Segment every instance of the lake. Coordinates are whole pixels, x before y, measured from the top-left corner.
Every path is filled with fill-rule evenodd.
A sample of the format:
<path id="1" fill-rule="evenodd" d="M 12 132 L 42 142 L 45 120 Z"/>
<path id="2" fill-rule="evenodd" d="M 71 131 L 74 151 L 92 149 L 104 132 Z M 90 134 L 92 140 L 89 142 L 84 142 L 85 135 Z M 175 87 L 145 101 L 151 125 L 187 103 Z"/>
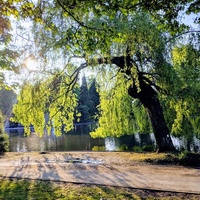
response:
<path id="1" fill-rule="evenodd" d="M 140 150 L 152 151 L 155 147 L 155 139 L 153 134 L 141 134 L 135 133 L 137 134 L 123 136 L 119 138 L 111 138 L 109 137 L 104 139 L 100 138 L 93 139 L 89 134 L 90 127 L 86 125 L 75 127 L 77 128 L 72 131 L 68 133 L 63 133 L 61 136 L 57 137 L 52 133 L 51 135 L 44 134 L 43 137 L 39 137 L 33 131 L 29 137 L 24 136 L 24 132 L 23 128 L 11 129 L 6 129 L 6 131 L 9 135 L 10 145 L 10 151 L 13 152 L 43 151 L 104 151 L 142 151 Z M 189 149 L 194 152 L 200 152 L 200 140 L 194 137 L 190 140 L 186 140 L 185 138 L 178 138 L 172 137 L 173 142 L 176 148 L 181 150 L 185 149 Z"/>

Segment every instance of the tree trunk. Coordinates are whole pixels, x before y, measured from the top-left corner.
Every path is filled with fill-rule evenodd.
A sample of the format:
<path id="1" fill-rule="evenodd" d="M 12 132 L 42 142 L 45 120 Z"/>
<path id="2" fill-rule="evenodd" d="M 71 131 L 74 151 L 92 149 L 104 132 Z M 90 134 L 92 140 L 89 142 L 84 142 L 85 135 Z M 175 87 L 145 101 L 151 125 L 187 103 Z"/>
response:
<path id="1" fill-rule="evenodd" d="M 133 85 L 129 87 L 128 92 L 131 97 L 139 99 L 147 111 L 149 115 L 151 121 L 154 134 L 156 140 L 157 148 L 158 152 L 176 151 L 170 136 L 168 127 L 167 126 L 164 118 L 163 111 L 158 98 L 157 93 L 155 90 L 140 77 L 139 76 L 140 89 L 139 93 L 134 83 L 134 79 L 133 81 Z"/>

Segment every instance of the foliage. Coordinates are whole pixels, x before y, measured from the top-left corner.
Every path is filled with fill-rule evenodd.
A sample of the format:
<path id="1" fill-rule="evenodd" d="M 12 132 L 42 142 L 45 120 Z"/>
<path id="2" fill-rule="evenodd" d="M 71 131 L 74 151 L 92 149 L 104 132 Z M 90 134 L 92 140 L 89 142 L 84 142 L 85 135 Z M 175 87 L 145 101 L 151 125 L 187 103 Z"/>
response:
<path id="1" fill-rule="evenodd" d="M 132 133 L 139 132 L 146 133 L 150 131 L 150 123 L 146 113 L 142 107 L 140 103 L 133 102 L 132 98 L 127 94 L 127 82 L 122 75 L 119 74 L 113 88 L 106 90 L 100 92 L 100 101 L 101 99 L 100 107 L 100 111 L 101 115 L 99 119 L 99 126 L 96 131 L 91 133 L 91 136 L 95 138 L 98 137 L 119 137 L 123 135 L 130 134 L 134 134 Z"/>
<path id="2" fill-rule="evenodd" d="M 79 103 L 83 105 L 87 105 L 89 108 L 90 100 L 89 93 L 87 83 L 86 78 L 84 75 L 82 78 L 82 83 L 80 89 L 79 99 Z"/>
<path id="3" fill-rule="evenodd" d="M 163 165 L 169 164 L 180 165 L 184 166 L 199 167 L 200 159 L 200 154 L 196 153 L 186 152 L 180 152 L 182 153 L 174 154 L 164 154 L 163 157 L 147 158 L 146 157 L 145 162 L 148 162 L 154 164 L 165 164 Z"/>
<path id="4" fill-rule="evenodd" d="M 45 6 L 52 6 L 53 9 L 61 7 L 64 12 L 65 18 L 70 18 L 75 21 L 78 26 L 82 26 L 84 28 L 91 29 L 95 29 L 96 27 L 91 26 L 87 24 L 87 20 L 92 17 L 109 16 L 110 19 L 114 18 L 118 15 L 122 14 L 124 15 L 128 15 L 133 12 L 145 12 L 150 13 L 153 19 L 160 22 L 161 27 L 169 30 L 170 29 L 172 33 L 176 33 L 178 29 L 180 32 L 185 26 L 181 25 L 179 20 L 180 12 L 189 14 L 193 13 L 197 14 L 199 11 L 198 0 L 182 0 L 176 1 L 174 0 L 169 2 L 163 0 L 159 1 L 157 0 L 151 1 L 147 0 L 141 1 L 136 0 L 134 1 L 129 0 L 123 1 L 111 1 L 107 2 L 106 0 L 100 1 L 95 1 L 89 0 L 86 2 L 82 0 L 77 0 L 72 2 L 68 1 L 58 0 L 60 1 L 53 1 L 53 3 L 45 3 L 42 1 L 35 5 L 35 11 L 38 11 L 36 15 L 37 17 L 39 16 L 42 18 L 46 13 L 44 12 Z M 100 31 L 105 28 L 109 28 L 105 25 L 105 26 L 97 27 Z M 193 20 L 199 23 L 199 15 Z M 53 24 L 50 25 L 53 26 Z"/>
<path id="5" fill-rule="evenodd" d="M 174 125 L 172 128 L 172 131 L 176 131 L 180 128 L 178 124 L 182 124 L 183 130 L 186 132 L 192 131 L 192 132 L 197 134 L 200 136 L 199 122 L 200 118 L 200 103 L 199 101 L 200 97 L 200 93 L 199 89 L 200 85 L 199 83 L 200 71 L 200 52 L 191 45 L 186 45 L 188 46 L 183 46 L 175 49 L 173 53 L 174 63 L 175 68 L 177 73 L 178 73 L 181 84 L 181 85 L 176 93 L 179 99 L 176 105 L 175 104 L 175 108 L 177 115 Z M 187 126 L 189 127 L 184 127 L 185 124 L 189 125 Z"/>
<path id="6" fill-rule="evenodd" d="M 78 97 L 78 103 L 77 112 L 80 113 L 80 117 L 75 121 L 79 122 L 88 122 L 90 117 L 90 106 L 91 102 L 89 93 L 87 83 L 86 78 L 84 75 L 82 78 L 82 83 L 80 89 L 80 91 Z"/>
<path id="7" fill-rule="evenodd" d="M 200 166 L 200 154 L 196 153 L 186 152 L 182 152 L 181 154 L 180 152 L 178 159 L 179 157 L 179 161 L 178 161 L 181 165 L 188 166 Z"/>
<path id="8" fill-rule="evenodd" d="M 118 79 L 118 84 L 117 82 L 118 87 L 108 91 L 102 91 L 100 94 L 101 103 L 100 106 L 100 110 L 101 116 L 99 120 L 99 126 L 97 130 L 90 135 L 93 137 L 102 137 L 115 136 L 119 137 L 123 134 L 130 134 L 132 133 L 133 119 L 131 116 L 132 104 L 131 98 L 127 95 L 126 88 L 126 83 L 122 80 L 124 79 Z"/>
<path id="9" fill-rule="evenodd" d="M 155 150 L 155 145 L 143 145 L 141 146 L 134 146 L 133 149 L 134 152 L 154 152 Z"/>
<path id="10" fill-rule="evenodd" d="M 55 48 L 62 48 L 66 47 L 65 44 L 69 46 L 71 41 L 80 45 L 75 49 L 77 54 L 77 49 L 89 56 L 95 54 L 99 49 L 102 55 L 103 54 L 109 58 L 113 55 L 123 55 L 127 53 L 127 48 L 130 54 L 134 54 L 135 60 L 132 67 L 129 70 L 128 66 L 121 70 L 122 72 L 130 70 L 130 77 L 134 77 L 139 91 L 139 83 L 137 79 L 137 70 L 138 70 L 145 74 L 146 72 L 146 80 L 155 87 L 160 90 L 171 90 L 174 84 L 173 73 L 176 74 L 175 69 L 170 64 L 166 62 L 163 55 L 165 51 L 164 44 L 165 39 L 147 14 L 142 13 L 140 14 L 131 14 L 127 20 L 127 17 L 118 17 L 109 19 L 105 18 L 93 18 L 87 22 L 93 26 L 99 26 L 104 22 L 104 26 L 109 27 L 113 31 L 106 33 L 108 35 L 105 37 L 104 33 L 99 34 L 97 29 L 87 31 L 82 28 L 78 29 L 74 29 L 66 26 L 68 36 L 63 41 L 64 33 L 59 29 L 63 26 L 57 28 L 53 27 L 50 37 L 44 39 L 54 41 L 54 34 L 64 42 L 69 40 L 69 43 L 63 43 L 57 42 Z M 107 94 L 102 92 L 101 99 L 101 107 L 102 115 L 100 119 L 100 127 L 98 130 L 104 126 L 105 129 L 101 130 L 98 135 L 104 136 L 113 135 L 119 136 L 122 134 L 129 134 L 133 132 L 133 130 L 140 132 L 149 132 L 150 128 L 147 115 L 143 112 L 145 111 L 137 101 L 133 102 L 137 105 L 133 108 L 131 97 L 127 97 L 126 90 L 129 84 L 124 82 L 123 88 L 123 92 L 121 92 L 122 88 L 115 87 L 114 90 L 113 95 Z M 82 92 L 79 97 L 86 103 L 80 102 L 79 109 L 82 113 L 82 117 L 87 119 L 81 121 L 87 121 L 89 116 L 89 105 L 87 105 L 90 100 L 86 97 L 81 98 L 84 95 L 88 96 L 88 88 L 83 83 Z M 47 28 L 38 36 L 42 38 L 51 31 Z M 91 57 L 85 57 L 91 65 L 97 65 L 95 58 L 92 64 L 90 58 Z M 79 40 L 80 36 L 83 40 L 82 46 Z M 72 39 L 70 39 L 75 33 L 76 37 Z M 111 134 L 105 131 L 113 130 Z M 106 95 L 111 96 L 109 101 Z M 75 50 L 71 45 L 71 51 Z M 60 20 L 51 22 L 57 23 Z M 118 108 L 116 106 L 118 105 L 123 107 Z M 42 27 L 39 26 L 35 28 L 42 28 Z M 136 33 L 133 36 L 132 32 Z M 127 102 L 123 99 L 128 99 Z M 125 103 L 118 103 L 121 101 Z M 53 20 L 52 18 L 47 20 Z M 108 53 L 110 50 L 110 56 Z M 123 108 L 124 106 L 128 108 Z"/>
<path id="11" fill-rule="evenodd" d="M 4 10 L 8 10 L 7 9 L 5 5 L 1 3 L 0 6 L 0 70 L 1 68 L 0 77 L 0 83 L 1 85 L 4 83 L 5 79 L 3 72 L 3 70 L 11 70 L 18 71 L 14 62 L 16 59 L 18 55 L 18 53 L 12 49 L 9 45 L 12 36 L 10 32 L 11 30 L 11 25 L 10 20 L 7 15 L 7 12 Z"/>
<path id="12" fill-rule="evenodd" d="M 93 121 L 96 119 L 97 119 L 99 113 L 97 107 L 100 103 L 99 96 L 99 94 L 96 89 L 96 81 L 94 78 L 89 86 L 89 90 L 85 75 L 82 78 L 82 82 L 79 93 L 78 94 L 78 105 L 76 109 L 79 114 L 76 114 L 75 118 L 75 122 L 86 122 Z"/>
<path id="13" fill-rule="evenodd" d="M 4 118 L 1 112 L 0 113 L 0 154 L 4 154 L 5 152 L 9 150 L 9 139 L 8 135 L 4 132 Z"/>
<path id="14" fill-rule="evenodd" d="M 72 90 L 77 86 L 72 87 L 71 80 L 67 74 L 64 75 L 57 73 L 51 76 L 50 76 L 48 80 L 41 82 L 37 82 L 34 84 L 26 83 L 23 87 L 19 96 L 18 97 L 18 103 L 14 106 L 13 111 L 15 115 L 13 120 L 20 123 L 25 126 L 25 132 L 30 133 L 29 127 L 32 123 L 36 131 L 41 137 L 44 131 L 44 128 L 50 133 L 53 129 L 56 135 L 61 135 L 61 128 L 65 125 L 64 131 L 70 131 L 73 127 L 74 112 L 74 108 L 77 104 L 76 94 Z"/>
<path id="15" fill-rule="evenodd" d="M 176 39 L 187 30 L 186 27 L 178 22 L 180 12 L 195 13 L 199 13 L 198 0 L 188 1 L 183 0 L 177 1 L 120 1 L 85 1 L 79 0 L 71 2 L 59 0 L 55 1 L 40 1 L 31 4 L 27 1 L 22 3 L 19 9 L 23 17 L 28 16 L 36 22 L 32 29 L 34 36 L 34 41 L 37 48 L 37 54 L 45 60 L 49 59 L 53 60 L 59 51 L 63 54 L 63 60 L 67 57 L 83 58 L 86 66 L 99 72 L 101 72 L 102 76 L 109 72 L 114 71 L 113 77 L 115 86 L 111 85 L 110 90 L 101 92 L 101 104 L 102 115 L 100 119 L 100 126 L 98 130 L 104 137 L 110 134 L 102 129 L 102 125 L 108 130 L 112 130 L 111 135 L 131 134 L 131 129 L 140 128 L 142 132 L 149 129 L 148 121 L 144 126 L 138 121 L 132 118 L 133 106 L 131 101 L 125 93 L 125 89 L 128 89 L 129 94 L 134 98 L 138 98 L 148 112 L 153 128 L 155 135 L 161 138 L 160 144 L 164 144 L 164 140 L 170 142 L 168 131 L 162 112 L 158 98 L 162 100 L 163 104 L 170 107 L 169 116 L 172 110 L 175 121 L 171 120 L 169 124 L 171 125 L 173 132 L 180 132 L 180 124 L 184 125 L 187 121 L 192 124 L 191 116 L 188 111 L 188 106 L 191 100 L 194 106 L 193 101 L 190 97 L 174 98 L 179 94 L 178 89 L 185 90 L 179 86 L 184 86 L 184 70 L 178 66 L 181 62 L 175 62 L 171 56 L 171 51 L 169 41 Z M 77 81 L 79 72 L 83 66 L 74 69 L 72 82 Z M 62 125 L 62 121 L 55 117 L 54 122 L 57 126 Z M 44 110 L 46 99 L 42 100 L 40 99 L 42 106 L 35 105 Z M 139 111 L 135 110 L 138 116 L 143 116 L 144 110 Z M 124 78 L 117 79 L 116 73 L 122 73 Z M 59 106 L 53 106 L 55 112 L 59 112 Z M 81 108 L 87 114 L 87 107 L 82 105 Z M 155 107 L 154 103 L 158 105 L 159 111 L 154 112 Z M 43 125 L 46 123 L 37 121 L 35 125 Z M 57 101 L 56 94 L 52 92 L 52 97 Z M 66 107 L 62 107 L 66 115 L 68 112 Z M 36 94 L 31 96 L 37 99 L 37 89 Z M 156 118 L 158 112 L 162 116 Z M 20 9 L 25 6 L 24 12 Z M 195 18 L 198 24 L 199 17 Z M 109 97 L 108 91 L 112 91 Z M 33 105 L 34 101 L 28 101 Z M 135 120 L 139 128 L 135 126 Z M 178 53 L 179 60 L 181 52 Z M 199 88 L 194 85 L 188 87 L 194 87 Z M 20 112 L 18 116 L 23 116 Z M 159 131 L 156 127 L 161 127 Z M 153 123 L 154 119 L 158 122 Z M 44 87 L 42 92 L 45 93 Z M 23 122 L 26 123 L 24 118 Z"/>
<path id="16" fill-rule="evenodd" d="M 130 80 L 133 78 L 137 87 L 137 91 L 140 92 L 140 84 L 138 78 L 139 73 L 146 75 L 146 79 L 150 84 L 158 79 L 158 73 L 162 69 L 163 65 L 164 39 L 156 27 L 151 21 L 148 15 L 143 13 L 139 14 L 131 15 L 129 19 L 124 18 L 120 19 L 104 20 L 112 30 L 114 33 L 105 45 L 105 41 L 102 42 L 102 52 L 104 52 L 104 48 L 108 50 L 110 45 L 111 52 L 109 57 L 115 55 L 126 55 L 128 49 L 128 54 L 134 55 L 134 60 L 129 62 L 131 62 L 131 66 L 126 65 L 122 67 L 121 72 L 126 74 L 126 76 L 121 75 L 120 79 L 123 83 L 114 82 L 114 91 L 107 91 L 101 95 L 101 102 L 100 106 L 101 114 L 100 121 L 100 126 L 96 133 L 92 133 L 92 137 L 102 136 L 100 137 L 113 136 L 120 136 L 123 134 L 131 134 L 135 132 L 149 132 L 151 129 L 147 115 L 145 110 L 138 101 L 134 101 L 134 105 L 132 105 L 133 101 L 127 94 L 127 90 L 132 82 Z M 108 77 L 104 75 L 103 81 L 107 82 Z M 117 76 L 113 76 L 114 81 Z M 113 74 L 117 73 L 115 70 Z"/>
<path id="17" fill-rule="evenodd" d="M 17 99 L 16 95 L 13 90 L 5 88 L 6 87 L 2 87 L 2 89 L 0 91 L 0 109 L 2 112 L 2 114 L 8 117 L 10 117 L 12 111 L 12 107 L 16 101 L 16 97 Z"/>
<path id="18" fill-rule="evenodd" d="M 132 110 L 134 117 L 136 129 L 135 128 L 134 132 L 141 133 L 148 133 L 152 132 L 152 127 L 150 122 L 149 117 L 146 112 L 146 111 L 142 105 L 138 100 L 134 100 L 133 105 L 131 106 L 133 106 Z"/>
<path id="19" fill-rule="evenodd" d="M 89 94 L 91 102 L 90 108 L 90 112 L 91 118 L 94 122 L 94 120 L 98 121 L 99 115 L 100 114 L 98 108 L 98 107 L 100 104 L 100 98 L 98 90 L 99 90 L 98 85 L 95 78 L 93 78 L 90 84 L 89 89 Z"/>
<path id="20" fill-rule="evenodd" d="M 90 115 L 89 113 L 89 109 L 87 105 L 80 105 L 82 104 L 78 105 L 77 110 L 77 111 L 79 115 L 75 115 L 79 117 L 74 121 L 78 123 L 80 123 L 78 122 L 83 123 L 89 122 Z"/>
<path id="21" fill-rule="evenodd" d="M 180 45 L 173 48 L 172 55 L 173 67 L 176 78 L 175 77 L 171 86 L 171 94 L 166 97 L 165 103 L 167 107 L 166 110 L 166 114 L 167 120 L 170 125 L 172 132 L 178 136 L 183 135 L 189 138 L 195 133 L 198 137 L 200 133 L 199 131 L 200 129 L 199 125 L 200 115 L 199 111 L 200 109 L 199 99 L 200 97 L 199 84 L 200 70 L 200 55 L 198 50 L 191 44 L 186 45 Z"/>

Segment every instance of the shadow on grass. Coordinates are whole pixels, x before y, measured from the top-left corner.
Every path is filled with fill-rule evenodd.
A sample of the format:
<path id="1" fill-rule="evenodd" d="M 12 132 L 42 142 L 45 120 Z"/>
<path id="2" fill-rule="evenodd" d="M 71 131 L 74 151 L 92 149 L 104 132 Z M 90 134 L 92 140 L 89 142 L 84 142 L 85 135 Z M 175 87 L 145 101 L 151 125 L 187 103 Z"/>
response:
<path id="1" fill-rule="evenodd" d="M 7 200 L 31 200 L 35 199 L 44 200 L 70 199 L 72 200 L 89 199 L 99 199 L 137 199 L 140 197 L 134 193 L 122 188 L 94 186 L 84 185 L 72 185 L 64 184 L 61 186 L 57 186 L 50 182 L 42 181 L 20 180 L 16 180 L 0 179 L 0 199 Z"/>
<path id="2" fill-rule="evenodd" d="M 57 199 L 59 198 L 59 194 L 55 193 L 55 186 L 54 188 L 51 182 L 38 181 L 22 180 L 1 179 L 0 182 L 0 199 L 7 200 L 11 200 L 15 199 L 18 200 L 39 199 L 44 200 L 53 199 Z"/>

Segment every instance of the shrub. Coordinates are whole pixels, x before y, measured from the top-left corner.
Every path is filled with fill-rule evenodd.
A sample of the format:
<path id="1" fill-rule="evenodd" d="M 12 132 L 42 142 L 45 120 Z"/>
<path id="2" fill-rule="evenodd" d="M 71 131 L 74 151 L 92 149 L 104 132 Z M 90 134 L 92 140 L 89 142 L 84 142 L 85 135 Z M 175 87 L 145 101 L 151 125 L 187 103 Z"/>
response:
<path id="1" fill-rule="evenodd" d="M 9 150 L 9 137 L 4 131 L 4 118 L 1 112 L 0 113 L 0 154 L 4 154 L 5 152 Z"/>

